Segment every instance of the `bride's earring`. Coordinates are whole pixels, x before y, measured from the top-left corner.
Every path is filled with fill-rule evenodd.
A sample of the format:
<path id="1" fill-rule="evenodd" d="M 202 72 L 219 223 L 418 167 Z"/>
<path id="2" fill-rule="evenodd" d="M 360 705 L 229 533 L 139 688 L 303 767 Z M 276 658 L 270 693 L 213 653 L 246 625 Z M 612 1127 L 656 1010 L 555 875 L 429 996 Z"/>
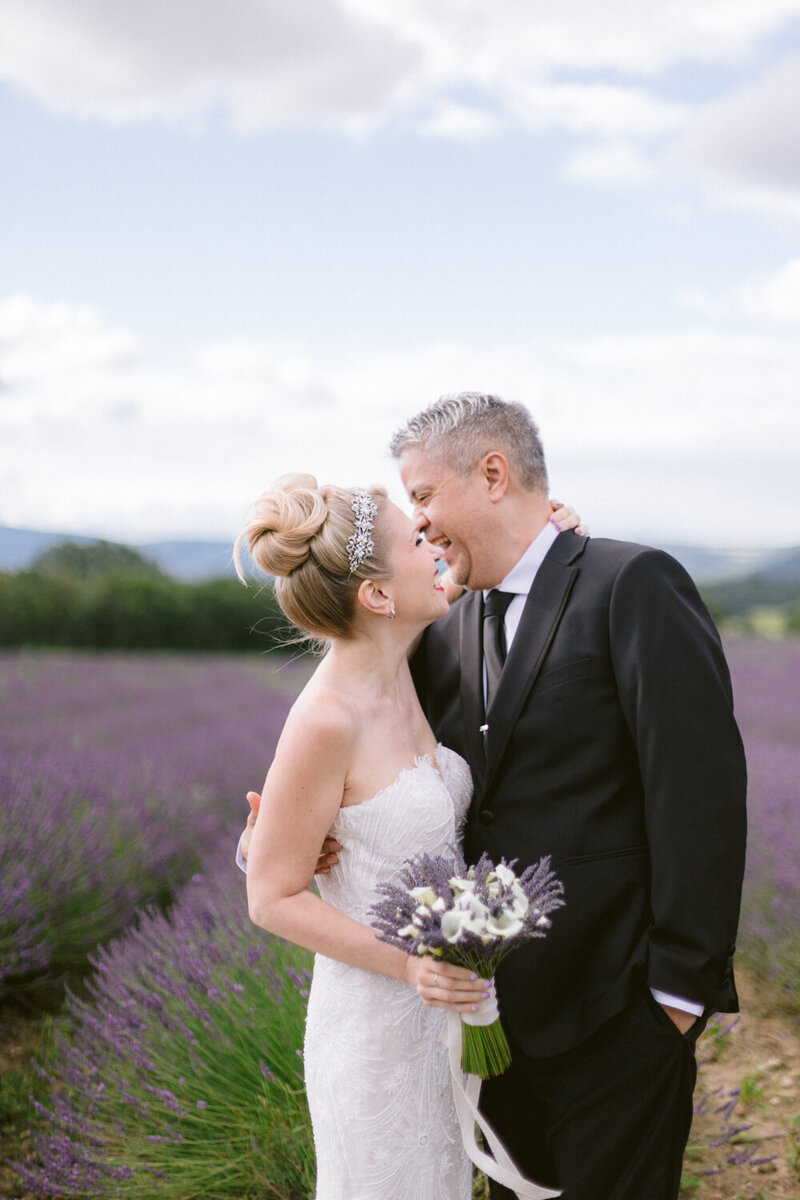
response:
<path id="1" fill-rule="evenodd" d="M 386 615 L 390 621 L 396 619 L 396 611 L 393 605 L 390 611 Z"/>

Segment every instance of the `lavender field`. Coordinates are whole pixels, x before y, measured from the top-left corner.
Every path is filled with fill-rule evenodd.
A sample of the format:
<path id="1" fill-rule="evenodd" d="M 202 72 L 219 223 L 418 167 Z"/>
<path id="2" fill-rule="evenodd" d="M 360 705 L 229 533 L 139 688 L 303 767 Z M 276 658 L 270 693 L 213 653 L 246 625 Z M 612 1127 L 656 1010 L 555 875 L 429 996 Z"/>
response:
<path id="1" fill-rule="evenodd" d="M 130 923 L 139 905 L 168 900 L 173 891 L 221 850 L 229 854 L 231 839 L 247 811 L 245 791 L 260 786 L 285 715 L 299 685 L 297 668 L 269 659 L 112 654 L 104 655 L 7 653 L 0 656 L 0 998 L 23 987 L 39 987 L 84 966 L 89 952 Z"/>
<path id="2" fill-rule="evenodd" d="M 740 948 L 784 987 L 788 1001 L 800 1009 L 800 641 L 770 642 L 738 639 L 725 644 L 733 680 L 736 711 L 745 744 L 748 766 L 748 803 L 749 825 L 746 882 L 739 941 Z"/>
<path id="3" fill-rule="evenodd" d="M 17 1187 L 35 1195 L 152 1197 L 310 1197 L 313 1174 L 299 1058 L 308 960 L 255 930 L 247 920 L 241 878 L 229 860 L 246 811 L 244 792 L 259 785 L 289 704 L 308 668 L 270 658 L 8 654 L 0 657 L 0 881 L 0 997 L 31 996 L 93 968 L 89 991 L 69 997 L 58 1036 L 40 1070 L 43 1092 L 32 1115 L 33 1140 L 17 1161 Z M 777 981 L 788 1004 L 800 1007 L 798 920 L 800 909 L 800 738 L 800 644 L 740 640 L 726 645 L 750 770 L 750 840 L 740 948 Z"/>

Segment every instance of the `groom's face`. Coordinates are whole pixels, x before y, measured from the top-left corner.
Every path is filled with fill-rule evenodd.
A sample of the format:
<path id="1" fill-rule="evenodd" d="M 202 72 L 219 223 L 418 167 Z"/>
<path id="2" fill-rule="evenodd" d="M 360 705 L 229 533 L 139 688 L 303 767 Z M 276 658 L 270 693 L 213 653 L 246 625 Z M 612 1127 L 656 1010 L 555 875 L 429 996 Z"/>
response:
<path id="1" fill-rule="evenodd" d="M 479 467 L 466 476 L 457 475 L 447 464 L 430 459 L 422 449 L 414 448 L 403 451 L 399 461 L 400 473 L 407 493 L 414 508 L 414 516 L 428 541 L 439 548 L 455 582 L 472 589 L 493 587 L 499 580 L 492 564 L 492 547 L 497 541 L 497 508 L 489 502 L 486 482 Z"/>

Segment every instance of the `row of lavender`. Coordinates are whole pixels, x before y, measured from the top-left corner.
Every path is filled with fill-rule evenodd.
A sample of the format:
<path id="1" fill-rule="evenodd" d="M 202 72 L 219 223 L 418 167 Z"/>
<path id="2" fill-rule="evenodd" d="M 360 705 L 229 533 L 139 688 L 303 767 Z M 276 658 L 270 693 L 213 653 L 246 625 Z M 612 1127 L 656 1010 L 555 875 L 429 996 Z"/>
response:
<path id="1" fill-rule="evenodd" d="M 102 656 L 17 654 L 0 656 L 0 998 L 70 980 L 89 963 L 94 969 L 88 995 L 70 995 L 56 1044 L 41 1069 L 47 1103 L 37 1105 L 35 1153 L 15 1163 L 20 1187 L 41 1196 L 153 1196 L 160 1186 L 176 1197 L 197 1195 L 298 1197 L 311 1195 L 313 1168 L 299 1054 L 308 977 L 306 957 L 261 934 L 247 919 L 242 878 L 231 863 L 232 848 L 246 812 L 245 790 L 259 786 L 289 706 L 308 668 L 276 659 L 127 655 Z M 167 915 L 155 905 L 174 898 Z"/>
<path id="2" fill-rule="evenodd" d="M 733 680 L 736 712 L 745 743 L 748 767 L 748 845 L 745 887 L 739 942 L 741 948 L 784 987 L 789 1002 L 800 1009 L 800 779 L 800 641 L 769 642 L 737 639 L 726 644 Z"/>
<path id="3" fill-rule="evenodd" d="M 297 671 L 290 666 L 278 671 L 275 660 L 138 655 L 89 655 L 0 654 L 0 995 L 63 977 L 85 965 L 87 953 L 129 924 L 137 906 L 165 900 L 207 860 L 209 849 L 229 840 L 247 812 L 244 793 L 260 783 L 297 683 Z"/>
<path id="4" fill-rule="evenodd" d="M 153 908 L 140 915 L 133 928 L 91 957 L 95 971 L 87 998 L 70 996 L 61 1032 L 40 1070 L 46 1102 L 34 1101 L 34 1154 L 12 1163 L 24 1193 L 41 1197 L 125 1197 L 129 1200 L 149 1200 L 162 1193 L 171 1199 L 256 1197 L 307 1200 L 313 1193 L 313 1153 L 300 1050 L 310 974 L 305 954 L 261 933 L 246 920 L 236 868 L 221 860 L 185 886 L 168 918 Z"/>
<path id="5" fill-rule="evenodd" d="M 38 1162 L 20 1163 L 21 1184 L 42 1195 L 152 1197 L 164 1190 L 178 1199 L 195 1195 L 305 1197 L 312 1192 L 308 1129 L 298 1061 L 305 987 L 304 958 L 281 948 L 249 926 L 229 848 L 243 815 L 242 792 L 259 779 L 298 677 L 242 660 L 17 658 L 0 662 L 0 690 L 7 763 L 0 829 L 4 895 L 0 947 L 14 949 L 17 975 L 34 967 L 60 971 L 95 939 L 111 934 L 129 918 L 134 905 L 176 885 L 204 860 L 203 880 L 187 884 L 167 920 L 154 910 L 141 915 L 134 929 L 94 957 L 96 972 L 91 1001 L 72 999 L 61 1042 L 46 1071 L 53 1081 L 38 1140 Z M 727 646 L 751 773 L 751 832 L 742 943 L 790 988 L 798 988 L 795 914 L 800 908 L 800 813 L 795 801 L 800 759 L 795 730 L 800 704 L 800 645 L 740 642 Z M 15 911 L 25 915 L 25 924 L 12 925 Z"/>

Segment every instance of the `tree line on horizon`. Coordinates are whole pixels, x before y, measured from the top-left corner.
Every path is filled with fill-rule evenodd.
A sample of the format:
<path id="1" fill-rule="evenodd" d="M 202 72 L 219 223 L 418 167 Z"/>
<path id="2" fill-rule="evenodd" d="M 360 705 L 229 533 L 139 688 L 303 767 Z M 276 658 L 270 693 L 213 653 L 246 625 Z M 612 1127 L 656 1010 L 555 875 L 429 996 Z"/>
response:
<path id="1" fill-rule="evenodd" d="M 34 646 L 98 649 L 228 651 L 276 650 L 291 632 L 279 608 L 271 584 L 244 587 L 238 580 L 223 577 L 192 584 L 176 580 L 137 550 L 123 545 L 100 540 L 87 544 L 66 541 L 44 551 L 26 569 L 13 573 L 0 573 L 0 646 L 7 648 Z"/>
<path id="2" fill-rule="evenodd" d="M 92 649 L 231 651 L 271 651 L 280 648 L 294 633 L 279 608 L 270 583 L 245 588 L 235 579 L 219 578 L 193 584 L 175 580 L 138 550 L 121 544 L 100 540 L 91 543 L 63 542 L 42 552 L 28 568 L 14 573 L 0 573 L 0 648 L 38 646 Z M 701 592 L 719 627 L 749 631 L 749 614 L 758 608 L 771 607 L 780 611 L 785 632 L 800 633 L 800 588 L 797 584 L 752 578 L 701 587 Z"/>

